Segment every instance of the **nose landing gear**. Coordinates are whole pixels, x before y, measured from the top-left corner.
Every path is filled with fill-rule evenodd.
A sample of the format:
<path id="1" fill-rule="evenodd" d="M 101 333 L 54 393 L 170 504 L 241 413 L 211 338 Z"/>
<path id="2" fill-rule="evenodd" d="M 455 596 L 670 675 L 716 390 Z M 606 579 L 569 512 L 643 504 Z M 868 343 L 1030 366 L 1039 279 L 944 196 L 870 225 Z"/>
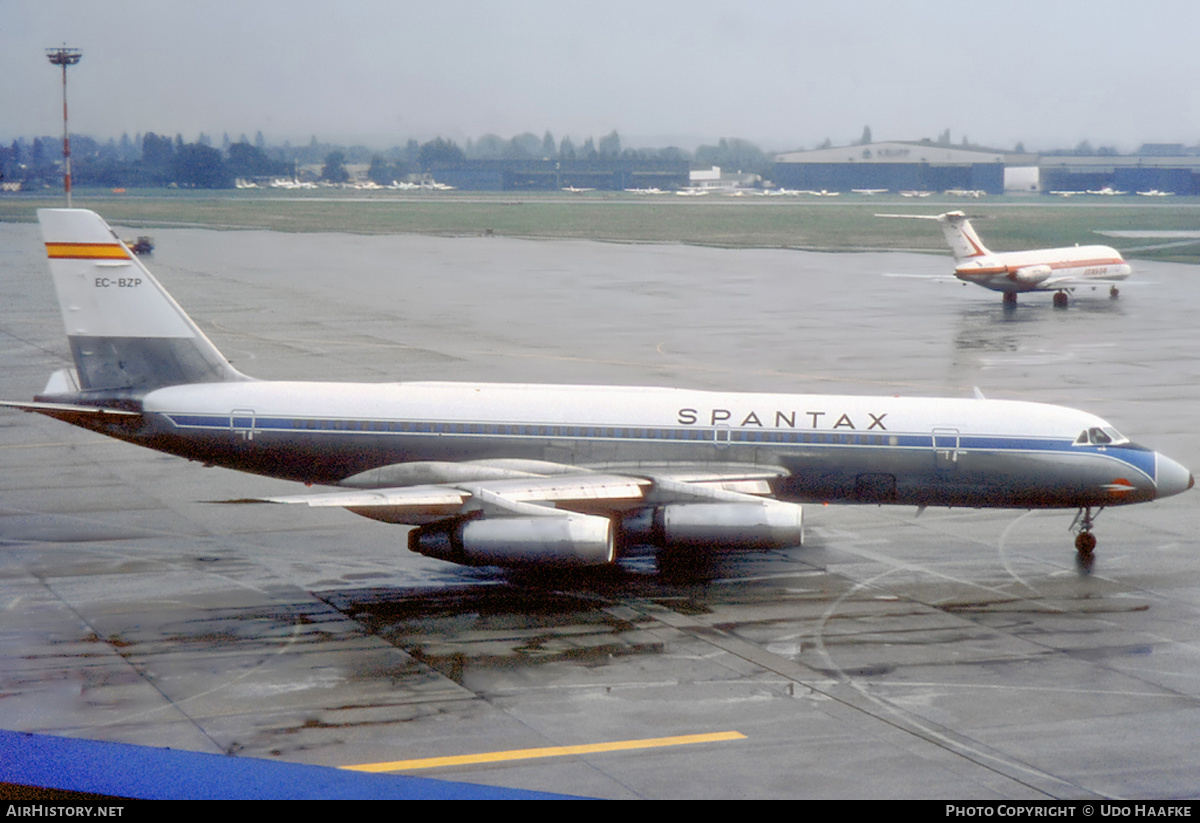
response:
<path id="1" fill-rule="evenodd" d="M 1094 563 L 1094 550 L 1097 544 L 1097 538 L 1092 532 L 1095 520 L 1104 507 L 1102 506 L 1093 514 L 1092 507 L 1081 507 L 1071 525 L 1070 529 L 1076 532 L 1075 543 L 1077 564 L 1082 570 L 1090 571 Z"/>

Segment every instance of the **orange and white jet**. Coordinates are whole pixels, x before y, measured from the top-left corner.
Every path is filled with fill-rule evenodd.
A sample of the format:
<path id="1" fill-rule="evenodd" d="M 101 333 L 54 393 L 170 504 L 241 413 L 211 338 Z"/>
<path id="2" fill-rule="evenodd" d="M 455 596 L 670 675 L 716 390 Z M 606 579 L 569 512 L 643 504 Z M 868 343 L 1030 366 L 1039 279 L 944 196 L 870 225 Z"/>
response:
<path id="1" fill-rule="evenodd" d="M 1131 272 L 1131 267 L 1114 248 L 1098 245 L 1004 252 L 991 252 L 982 242 L 964 212 L 955 211 L 936 215 L 880 215 L 876 216 L 934 220 L 938 222 L 955 259 L 954 275 L 960 280 L 1002 293 L 1005 304 L 1015 304 L 1018 293 L 1038 291 L 1054 292 L 1054 306 L 1065 307 L 1068 302 L 1068 294 L 1078 288 L 1108 284 L 1110 297 L 1116 298 L 1119 293 L 1116 283 L 1125 280 Z"/>

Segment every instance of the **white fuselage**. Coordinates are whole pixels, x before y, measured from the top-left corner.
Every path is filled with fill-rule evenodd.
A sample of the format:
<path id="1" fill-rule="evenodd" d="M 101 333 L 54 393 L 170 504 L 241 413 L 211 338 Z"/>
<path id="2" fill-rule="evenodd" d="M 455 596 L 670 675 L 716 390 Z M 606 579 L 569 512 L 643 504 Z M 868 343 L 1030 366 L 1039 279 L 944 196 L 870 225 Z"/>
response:
<path id="1" fill-rule="evenodd" d="M 129 432 L 121 421 L 101 423 L 106 433 L 212 464 L 313 483 L 336 483 L 366 470 L 413 461 L 539 460 L 588 468 L 739 465 L 778 468 L 784 498 L 985 506 L 1116 504 L 1151 499 L 1188 478 L 1186 469 L 1122 438 L 1098 444 L 1086 432 L 1112 429 L 1099 416 L 1059 406 L 1004 400 L 725 393 L 665 388 L 469 383 L 405 383 L 369 384 L 252 381 L 167 387 L 146 393 L 141 404 L 147 423 Z M 863 497 L 864 484 L 876 484 L 887 482 L 886 500 Z"/>
<path id="2" fill-rule="evenodd" d="M 1132 270 L 1118 252 L 1109 247 L 1097 245 L 999 253 L 990 252 L 958 261 L 955 268 L 955 275 L 961 280 L 993 290 L 1007 292 L 1053 291 L 1065 288 L 1061 281 L 1069 280 L 1076 281 L 1089 280 L 1115 282 L 1126 279 Z"/>

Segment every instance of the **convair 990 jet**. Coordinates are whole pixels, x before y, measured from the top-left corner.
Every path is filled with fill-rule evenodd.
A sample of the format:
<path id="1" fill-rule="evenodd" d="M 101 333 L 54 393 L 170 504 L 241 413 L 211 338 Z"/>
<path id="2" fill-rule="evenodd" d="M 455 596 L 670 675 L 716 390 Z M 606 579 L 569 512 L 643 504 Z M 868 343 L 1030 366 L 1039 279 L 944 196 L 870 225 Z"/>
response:
<path id="1" fill-rule="evenodd" d="M 668 388 L 429 382 L 366 384 L 254 380 L 236 370 L 99 217 L 86 210 L 40 210 L 42 231 L 75 366 L 57 371 L 33 402 L 3 402 L 139 445 L 213 465 L 334 488 L 328 491 L 262 499 L 273 503 L 342 507 L 375 520 L 412 526 L 407 543 L 414 552 L 462 564 L 500 567 L 609 565 L 635 547 L 669 551 L 764 550 L 801 544 L 803 501 L 950 506 L 1079 509 L 1076 549 L 1090 560 L 1094 514 L 1106 506 L 1137 503 L 1181 493 L 1194 485 L 1184 466 L 1128 440 L 1095 415 L 1058 406 L 997 400 L 726 393 Z"/>
<path id="2" fill-rule="evenodd" d="M 936 220 L 940 224 L 955 261 L 954 274 L 959 280 L 1002 293 L 1004 304 L 1015 305 L 1018 293 L 1040 291 L 1054 292 L 1053 305 L 1064 308 L 1068 303 L 1068 293 L 1076 288 L 1085 286 L 1108 285 L 1110 297 L 1116 298 L 1119 293 L 1116 283 L 1125 280 L 1132 270 L 1117 251 L 1110 247 L 1095 245 L 997 253 L 986 249 L 964 212 L 955 211 L 936 215 L 915 215 L 883 214 L 878 217 Z"/>

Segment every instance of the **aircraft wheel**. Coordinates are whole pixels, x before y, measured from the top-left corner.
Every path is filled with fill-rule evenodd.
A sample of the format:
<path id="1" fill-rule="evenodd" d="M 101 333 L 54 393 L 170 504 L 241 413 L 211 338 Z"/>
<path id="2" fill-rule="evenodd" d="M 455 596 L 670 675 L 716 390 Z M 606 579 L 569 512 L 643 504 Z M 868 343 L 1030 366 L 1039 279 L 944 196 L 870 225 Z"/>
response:
<path id="1" fill-rule="evenodd" d="M 1097 540 L 1094 534 L 1085 531 L 1078 534 L 1075 539 L 1075 546 L 1078 553 L 1081 557 L 1087 557 L 1091 556 L 1097 544 Z"/>
<path id="2" fill-rule="evenodd" d="M 1110 286 L 1110 290 L 1109 294 L 1111 299 L 1117 299 L 1120 293 L 1119 289 L 1115 285 L 1111 287 Z"/>
<path id="3" fill-rule="evenodd" d="M 1002 299 L 1004 306 L 1015 306 L 1017 301 L 1017 296 L 1016 292 L 1004 292 Z"/>
<path id="4" fill-rule="evenodd" d="M 1065 308 L 1068 306 L 1069 298 L 1065 292 L 1055 292 L 1053 299 L 1053 305 L 1058 308 Z"/>

